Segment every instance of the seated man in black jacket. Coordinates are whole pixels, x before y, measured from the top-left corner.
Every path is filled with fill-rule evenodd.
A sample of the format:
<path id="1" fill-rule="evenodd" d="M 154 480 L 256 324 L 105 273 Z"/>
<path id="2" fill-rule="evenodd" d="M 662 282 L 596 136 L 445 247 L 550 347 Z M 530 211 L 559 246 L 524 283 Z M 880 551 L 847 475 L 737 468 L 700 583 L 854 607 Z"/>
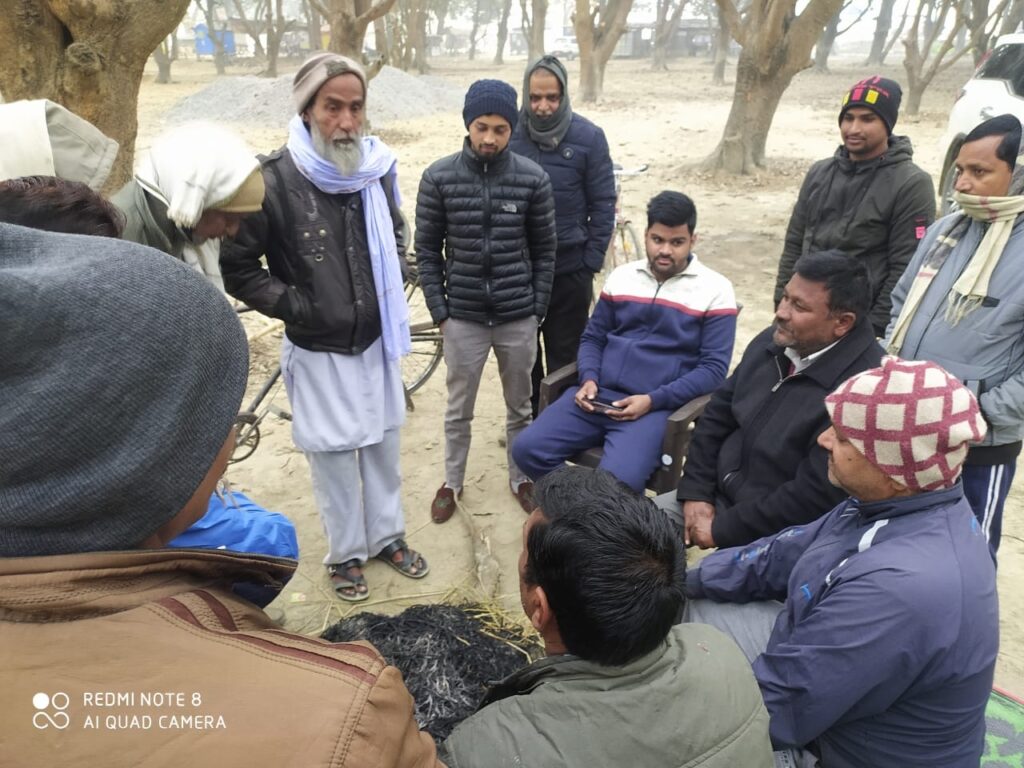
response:
<path id="1" fill-rule="evenodd" d="M 883 354 L 867 316 L 871 298 L 869 278 L 863 263 L 835 251 L 800 257 L 776 312 L 775 324 L 758 335 L 748 346 L 738 367 L 715 393 L 699 421 L 689 449 L 677 496 L 683 519 L 685 542 L 703 548 L 741 546 L 790 526 L 811 521 L 833 508 L 845 495 L 827 479 L 827 454 L 815 441 L 830 425 L 823 398 L 851 375 L 877 366 Z M 661 506 L 672 504 L 665 494 Z"/>

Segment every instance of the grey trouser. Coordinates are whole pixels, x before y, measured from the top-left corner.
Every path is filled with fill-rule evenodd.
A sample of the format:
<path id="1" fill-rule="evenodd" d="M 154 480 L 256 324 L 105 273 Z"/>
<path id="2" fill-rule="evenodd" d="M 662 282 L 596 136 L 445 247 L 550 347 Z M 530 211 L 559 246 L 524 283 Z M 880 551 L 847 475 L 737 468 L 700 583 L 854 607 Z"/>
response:
<path id="1" fill-rule="evenodd" d="M 489 351 L 493 348 L 497 359 L 506 409 L 506 446 L 510 480 L 514 485 L 526 479 L 525 475 L 514 463 L 511 452 L 516 436 L 528 426 L 532 419 L 530 398 L 532 388 L 531 373 L 536 357 L 538 319 L 530 317 L 493 326 L 450 318 L 443 323 L 444 357 L 447 368 L 448 402 L 445 416 L 446 460 L 446 485 L 457 490 L 463 487 L 471 437 L 471 426 L 478 389 Z"/>
<path id="2" fill-rule="evenodd" d="M 348 451 L 306 452 L 311 470 L 314 495 L 328 543 L 328 551 L 324 559 L 324 564 L 340 564 L 354 558 L 364 562 L 396 539 L 404 536 L 404 518 L 401 503 L 400 450 L 399 429 L 385 430 L 382 442 Z"/>

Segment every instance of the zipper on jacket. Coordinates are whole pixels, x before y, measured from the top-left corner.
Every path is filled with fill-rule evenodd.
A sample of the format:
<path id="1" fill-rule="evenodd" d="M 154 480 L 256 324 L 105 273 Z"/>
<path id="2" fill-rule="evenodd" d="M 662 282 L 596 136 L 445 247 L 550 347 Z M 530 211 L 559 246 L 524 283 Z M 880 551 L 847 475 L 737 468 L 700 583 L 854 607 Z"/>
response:
<path id="1" fill-rule="evenodd" d="M 790 376 L 784 375 L 780 363 L 778 356 L 773 356 L 774 361 L 779 375 L 779 379 L 772 388 L 770 392 L 775 393 Z"/>
<path id="2" fill-rule="evenodd" d="M 492 271 L 491 236 L 491 200 L 488 171 L 490 165 L 485 162 L 483 166 L 483 261 L 484 307 L 488 325 L 493 325 L 494 319 L 492 315 L 494 308 L 491 280 Z"/>

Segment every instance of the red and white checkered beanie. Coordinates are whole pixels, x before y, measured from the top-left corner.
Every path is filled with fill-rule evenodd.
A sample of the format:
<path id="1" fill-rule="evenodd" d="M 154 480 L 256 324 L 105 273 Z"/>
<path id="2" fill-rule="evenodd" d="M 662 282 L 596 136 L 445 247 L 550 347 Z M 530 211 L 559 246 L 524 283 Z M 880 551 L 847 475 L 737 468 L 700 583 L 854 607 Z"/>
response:
<path id="1" fill-rule="evenodd" d="M 868 370 L 850 377 L 825 399 L 826 407 L 833 422 L 850 442 L 873 464 L 889 476 L 914 491 L 928 491 L 951 486 L 959 477 L 969 443 L 979 441 L 986 435 L 986 425 L 974 395 L 941 367 L 928 361 L 913 361 L 887 356 L 882 359 L 880 367 Z"/>

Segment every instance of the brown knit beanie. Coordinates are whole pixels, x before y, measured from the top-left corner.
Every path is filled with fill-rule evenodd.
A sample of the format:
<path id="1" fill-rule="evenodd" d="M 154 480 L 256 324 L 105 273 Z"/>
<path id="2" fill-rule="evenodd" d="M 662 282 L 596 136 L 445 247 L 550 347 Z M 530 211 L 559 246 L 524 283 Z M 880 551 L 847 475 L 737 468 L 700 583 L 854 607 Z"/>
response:
<path id="1" fill-rule="evenodd" d="M 321 52 L 309 57 L 295 75 L 293 81 L 293 98 L 297 113 L 301 114 L 308 108 L 323 84 L 333 77 L 345 74 L 354 74 L 362 83 L 364 98 L 367 92 L 367 80 L 363 68 L 353 59 L 335 53 Z"/>

